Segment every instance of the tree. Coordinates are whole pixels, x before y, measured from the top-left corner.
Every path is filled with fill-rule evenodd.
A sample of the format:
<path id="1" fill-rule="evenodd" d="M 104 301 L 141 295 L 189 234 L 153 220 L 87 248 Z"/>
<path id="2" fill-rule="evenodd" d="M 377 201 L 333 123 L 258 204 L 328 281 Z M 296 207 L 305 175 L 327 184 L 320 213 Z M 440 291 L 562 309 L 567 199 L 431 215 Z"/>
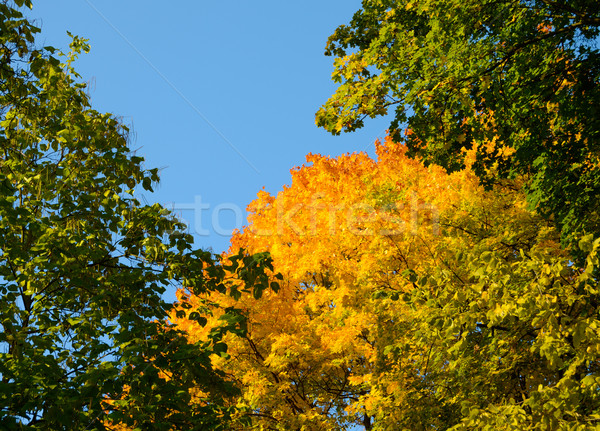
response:
<path id="1" fill-rule="evenodd" d="M 292 184 L 274 197 L 263 191 L 249 207 L 251 224 L 232 239 L 232 253 L 243 247 L 249 252 L 270 252 L 274 270 L 283 276 L 278 294 L 270 291 L 258 301 L 249 292 L 240 294 L 240 300 L 214 292 L 208 299 L 222 308 L 235 305 L 248 316 L 245 336 L 226 335 L 229 356 L 214 362 L 242 391 L 231 403 L 241 407 L 231 429 L 348 429 L 353 423 L 369 430 L 480 429 L 595 429 L 600 418 L 600 364 L 596 356 L 600 338 L 596 279 L 592 275 L 599 244 L 586 237 L 580 246 L 588 257 L 587 266 L 576 267 L 559 244 L 559 235 L 549 222 L 529 211 L 518 182 L 502 181 L 486 192 L 471 168 L 478 154 L 473 150 L 465 153 L 466 170 L 449 174 L 442 168 L 408 157 L 406 147 L 390 138 L 377 145 L 377 161 L 361 153 L 334 158 L 308 155 L 308 165 L 292 170 Z M 193 341 L 205 339 L 212 327 L 220 325 L 219 313 L 214 313 L 203 328 L 193 322 L 181 322 Z M 208 301 L 206 296 L 187 295 L 181 299 L 195 307 Z"/>
<path id="2" fill-rule="evenodd" d="M 223 429 L 231 409 L 224 407 L 223 398 L 236 391 L 211 364 L 210 354 L 224 350 L 221 339 L 225 332 L 242 330 L 236 322 L 215 329 L 203 343 L 190 343 L 178 327 L 167 321 L 172 306 L 160 298 L 168 286 L 183 287 L 198 294 L 218 287 L 226 272 L 210 253 L 192 249 L 193 239 L 178 220 L 158 204 L 144 205 L 134 196 L 142 189 L 149 192 L 158 178 L 157 169 L 144 170 L 142 158 L 132 153 L 127 142 L 127 128 L 112 115 L 95 112 L 72 64 L 79 53 L 90 49 L 85 40 L 73 36 L 70 53 L 65 55 L 51 47 L 35 48 L 35 34 L 39 32 L 9 1 L 0 4 L 0 288 L 0 421 L 2 429 L 110 429 L 123 425 L 147 429 Z M 266 262 L 265 258 L 243 276 L 253 288 L 259 289 L 257 278 Z M 180 315 L 202 322 L 198 310 L 178 310 Z M 32 7 L 28 0 L 15 0 L 16 5 Z"/>
<path id="3" fill-rule="evenodd" d="M 600 119 L 600 52 L 597 45 L 600 27 L 600 4 L 594 0 L 568 1 L 561 0 L 501 1 L 428 0 L 416 2 L 408 0 L 366 0 L 348 25 L 341 25 L 328 40 L 326 54 L 335 57 L 333 79 L 340 87 L 316 115 L 317 124 L 336 134 L 361 128 L 365 118 L 385 115 L 394 106 L 390 129 L 395 139 L 406 143 L 412 154 L 421 156 L 426 163 L 435 163 L 453 171 L 465 166 L 461 150 L 477 148 L 476 174 L 489 185 L 499 178 L 524 177 L 529 203 L 542 214 L 553 219 L 562 232 L 564 243 L 574 245 L 584 233 L 599 234 L 600 161 L 599 156 Z M 399 132 L 403 126 L 410 132 L 404 136 Z"/>

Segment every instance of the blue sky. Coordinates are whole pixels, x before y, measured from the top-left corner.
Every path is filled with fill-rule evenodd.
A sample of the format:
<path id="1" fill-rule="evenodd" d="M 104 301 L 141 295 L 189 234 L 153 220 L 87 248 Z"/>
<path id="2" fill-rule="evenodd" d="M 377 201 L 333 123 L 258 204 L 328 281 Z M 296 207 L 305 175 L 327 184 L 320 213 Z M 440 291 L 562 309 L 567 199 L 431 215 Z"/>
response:
<path id="1" fill-rule="evenodd" d="M 323 55 L 326 39 L 339 25 L 347 23 L 360 5 L 360 0 L 334 0 L 293 2 L 232 0 L 228 2 L 189 1 L 172 3 L 134 0 L 55 0 L 35 3 L 28 15 L 42 28 L 40 43 L 68 50 L 67 31 L 90 40 L 92 51 L 79 59 L 75 67 L 90 86 L 93 108 L 120 116 L 133 130 L 132 148 L 146 158 L 146 167 L 161 167 L 161 182 L 155 193 L 143 195 L 148 202 L 159 202 L 173 209 L 189 223 L 197 246 L 219 252 L 227 249 L 231 230 L 245 223 L 246 207 L 263 187 L 275 194 L 291 181 L 289 169 L 303 164 L 307 153 L 334 155 L 359 151 L 373 152 L 375 138 L 384 136 L 388 122 L 384 119 L 372 120 L 360 132 L 334 137 L 314 125 L 314 113 L 336 89 L 331 81 L 332 59 Z"/>

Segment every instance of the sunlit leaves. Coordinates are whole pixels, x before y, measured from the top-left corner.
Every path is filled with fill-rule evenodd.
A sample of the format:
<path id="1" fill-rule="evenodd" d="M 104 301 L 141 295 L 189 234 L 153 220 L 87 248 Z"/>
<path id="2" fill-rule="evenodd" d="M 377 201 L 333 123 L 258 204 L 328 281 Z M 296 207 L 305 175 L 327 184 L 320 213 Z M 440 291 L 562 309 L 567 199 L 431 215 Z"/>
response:
<path id="1" fill-rule="evenodd" d="M 496 349 L 511 349 L 497 328 L 521 318 L 533 320 L 539 303 L 520 291 L 532 263 L 523 264 L 534 247 L 541 261 L 552 255 L 561 274 L 571 271 L 556 241 L 556 233 L 544 220 L 530 213 L 517 181 L 508 183 L 486 192 L 470 169 L 449 175 L 442 168 L 425 165 L 406 156 L 406 148 L 389 139 L 377 145 L 377 161 L 362 153 L 332 158 L 309 154 L 308 165 L 292 170 L 292 184 L 274 197 L 263 191 L 249 207 L 251 224 L 232 239 L 232 251 L 242 247 L 251 253 L 270 251 L 274 271 L 283 274 L 278 294 L 268 290 L 259 301 L 236 287 L 229 288 L 242 294 L 236 302 L 227 295 L 186 298 L 191 305 L 213 300 L 220 307 L 237 306 L 247 315 L 247 332 L 241 337 L 227 337 L 229 358 L 219 362 L 219 367 L 241 385 L 242 394 L 235 403 L 246 408 L 240 415 L 240 428 L 245 419 L 253 426 L 286 429 L 305 426 L 310 429 L 342 429 L 352 422 L 373 429 L 419 429 L 427 424 L 445 428 L 462 422 L 461 403 L 468 400 L 475 405 L 484 398 L 493 405 L 492 392 L 473 398 L 472 385 L 464 379 L 470 375 L 476 388 L 488 381 L 490 390 L 505 395 L 495 376 L 502 382 L 506 375 L 486 363 Z M 205 328 L 181 321 L 193 338 L 204 339 L 211 329 L 220 325 L 217 311 Z M 529 361 L 547 360 L 553 341 L 528 352 Z M 491 331 L 490 346 L 476 338 Z M 235 255 L 231 265 L 243 262 Z M 466 358 L 465 349 L 476 353 Z M 508 373 L 516 371 L 507 363 Z M 524 299 L 522 308 L 516 301 Z"/>

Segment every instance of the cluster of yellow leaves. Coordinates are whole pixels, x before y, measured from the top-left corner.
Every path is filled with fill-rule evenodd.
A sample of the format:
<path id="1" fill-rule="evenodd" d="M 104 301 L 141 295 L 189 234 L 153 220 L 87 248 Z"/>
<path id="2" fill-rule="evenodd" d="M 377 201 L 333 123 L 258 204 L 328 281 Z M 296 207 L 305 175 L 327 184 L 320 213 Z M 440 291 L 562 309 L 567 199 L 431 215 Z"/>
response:
<path id="1" fill-rule="evenodd" d="M 439 166 L 426 167 L 418 160 L 407 158 L 404 145 L 388 140 L 377 144 L 377 161 L 362 153 L 333 158 L 317 155 L 307 155 L 307 165 L 292 170 L 292 184 L 275 196 L 262 191 L 249 207 L 249 226 L 232 237 L 231 254 L 242 248 L 251 253 L 270 251 L 275 269 L 284 276 L 279 293 L 268 291 L 260 300 L 244 294 L 238 302 L 225 294 L 212 294 L 209 299 L 223 308 L 234 306 L 248 314 L 248 331 L 244 338 L 233 335 L 226 339 L 229 356 L 215 358 L 215 366 L 228 373 L 242 388 L 241 396 L 231 402 L 241 408 L 237 428 L 326 430 L 343 429 L 350 423 L 362 424 L 368 430 L 374 423 L 396 427 L 412 414 L 410 401 L 423 392 L 424 376 L 428 371 L 428 349 L 415 341 L 416 322 L 428 308 L 415 309 L 398 300 L 416 287 L 419 278 L 435 271 L 445 271 L 468 278 L 465 267 L 458 264 L 455 256 L 458 249 L 479 252 L 494 251 L 509 261 L 517 256 L 520 245 L 540 240 L 543 222 L 527 211 L 524 199 L 518 188 L 507 185 L 485 192 L 469 168 L 449 175 Z M 206 326 L 173 317 L 194 339 L 203 339 L 219 322 L 216 310 Z M 206 299 L 187 295 L 180 298 L 194 306 L 206 303 Z M 558 247 L 548 233 L 547 247 L 554 250 Z M 435 423 L 435 411 L 430 422 Z"/>

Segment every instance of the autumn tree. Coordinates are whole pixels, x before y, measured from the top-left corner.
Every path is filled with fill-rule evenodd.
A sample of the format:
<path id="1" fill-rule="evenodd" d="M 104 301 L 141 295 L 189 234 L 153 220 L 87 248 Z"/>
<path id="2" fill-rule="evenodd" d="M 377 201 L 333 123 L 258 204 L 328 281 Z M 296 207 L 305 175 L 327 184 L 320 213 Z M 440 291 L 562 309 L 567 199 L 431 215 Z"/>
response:
<path id="1" fill-rule="evenodd" d="M 133 153 L 128 145 L 128 130 L 116 117 L 93 110 L 85 89 L 72 65 L 78 53 L 90 49 L 85 41 L 74 36 L 70 53 L 64 54 L 50 47 L 36 48 L 35 35 L 39 32 L 10 1 L 1 1 L 0 6 L 0 418 L 0 428 L 7 430 L 111 429 L 119 424 L 138 429 L 218 429 L 225 426 L 229 411 L 221 399 L 236 391 L 211 364 L 210 355 L 223 349 L 221 339 L 224 332 L 241 330 L 236 321 L 213 331 L 203 343 L 192 343 L 168 319 L 171 306 L 161 298 L 167 287 L 184 287 L 198 294 L 217 287 L 226 273 L 210 253 L 192 249 L 193 239 L 179 221 L 158 204 L 144 205 L 135 197 L 142 191 L 150 192 L 158 177 L 156 169 L 143 169 L 143 159 Z M 243 277 L 253 286 L 264 259 Z M 198 310 L 186 309 L 178 313 L 201 322 Z M 16 5 L 32 7 L 28 0 L 15 0 Z"/>
<path id="2" fill-rule="evenodd" d="M 555 220 L 565 243 L 576 244 L 579 237 L 587 233 L 598 235 L 600 224 L 599 212 L 600 56 L 598 41 L 600 26 L 600 4 L 595 0 L 569 1 L 561 0 L 503 1 L 445 0 L 364 0 L 349 24 L 340 26 L 328 40 L 326 54 L 335 57 L 333 79 L 339 85 L 337 91 L 317 113 L 317 124 L 336 134 L 361 128 L 365 119 L 390 113 L 392 117 L 390 127 L 395 140 L 405 142 L 412 154 L 419 155 L 427 163 L 435 163 L 452 170 L 461 169 L 464 164 L 461 148 L 478 148 L 474 170 L 488 185 L 500 178 L 524 177 L 529 203 L 542 214 Z M 493 141 L 495 148 L 486 150 L 481 143 Z M 497 166 L 492 176 L 487 172 L 491 166 Z M 411 133 L 405 136 L 401 128 L 409 129 Z M 504 148 L 513 149 L 507 157 Z"/>
<path id="3" fill-rule="evenodd" d="M 586 238 L 580 246 L 589 259 L 585 267 L 575 267 L 558 243 L 559 235 L 549 222 L 529 211 L 518 182 L 505 181 L 486 192 L 471 168 L 477 157 L 476 151 L 465 152 L 466 170 L 449 174 L 442 168 L 408 157 L 406 147 L 389 139 L 377 146 L 377 161 L 362 153 L 332 158 L 309 154 L 307 165 L 292 171 L 292 184 L 274 197 L 263 191 L 250 206 L 250 225 L 232 239 L 232 252 L 244 247 L 249 252 L 271 252 L 274 270 L 283 276 L 278 294 L 270 291 L 258 301 L 250 293 L 239 293 L 239 299 L 212 293 L 209 299 L 223 307 L 237 305 L 247 317 L 247 332 L 243 337 L 227 336 L 228 355 L 215 362 L 243 392 L 231 402 L 241 408 L 232 429 L 346 429 L 355 424 L 371 430 L 426 429 L 593 429 L 600 417 L 598 345 L 600 335 L 596 280 L 591 274 L 597 259 L 597 244 Z M 193 341 L 204 339 L 212 327 L 221 325 L 218 312 L 202 327 L 192 322 L 182 322 Z M 187 294 L 181 299 L 194 307 L 205 298 Z"/>

